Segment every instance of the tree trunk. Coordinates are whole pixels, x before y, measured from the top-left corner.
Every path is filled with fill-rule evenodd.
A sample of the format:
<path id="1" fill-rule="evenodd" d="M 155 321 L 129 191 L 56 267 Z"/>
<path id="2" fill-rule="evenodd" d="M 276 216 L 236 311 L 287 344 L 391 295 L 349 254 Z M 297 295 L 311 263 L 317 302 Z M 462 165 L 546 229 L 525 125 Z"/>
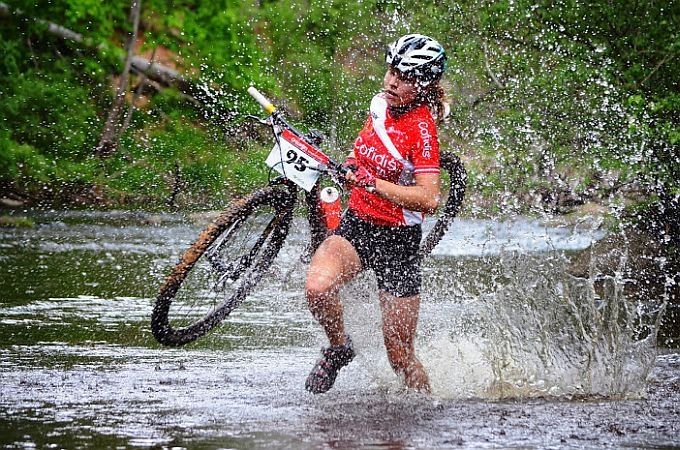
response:
<path id="1" fill-rule="evenodd" d="M 222 123 L 228 121 L 236 115 L 235 111 L 222 107 L 214 101 L 221 95 L 206 84 L 198 85 L 183 77 L 181 73 L 174 69 L 149 60 L 142 57 L 132 55 L 129 69 L 144 75 L 149 79 L 163 86 L 176 88 L 198 107 L 207 112 L 211 118 L 219 117 Z M 86 47 L 101 50 L 106 48 L 106 44 L 101 44 L 95 47 L 91 41 L 74 31 L 49 21 L 33 18 L 34 22 L 46 25 L 48 33 L 66 40 L 76 42 Z M 0 17 L 9 17 L 13 15 L 19 16 L 23 15 L 22 11 L 16 9 L 12 10 L 6 3 L 0 2 Z"/>
<path id="2" fill-rule="evenodd" d="M 125 130 L 120 118 L 124 111 L 124 101 L 128 86 L 129 74 L 134 54 L 134 49 L 138 34 L 141 5 L 141 0 L 132 0 L 130 14 L 130 20 L 132 23 L 132 29 L 128 36 L 126 44 L 126 56 L 116 95 L 104 126 L 100 140 L 95 150 L 95 154 L 101 157 L 105 157 L 114 153 L 117 147 L 120 137 Z"/>
<path id="3" fill-rule="evenodd" d="M 132 116 L 136 108 L 136 103 L 140 95 L 144 90 L 147 83 L 147 76 L 144 74 L 142 74 L 139 81 L 137 88 L 135 89 L 129 106 L 123 120 L 122 129 L 121 133 L 116 137 L 116 148 L 120 140 L 122 134 L 129 126 L 131 122 Z M 151 57 L 151 66 L 155 58 L 156 48 L 154 48 Z"/>

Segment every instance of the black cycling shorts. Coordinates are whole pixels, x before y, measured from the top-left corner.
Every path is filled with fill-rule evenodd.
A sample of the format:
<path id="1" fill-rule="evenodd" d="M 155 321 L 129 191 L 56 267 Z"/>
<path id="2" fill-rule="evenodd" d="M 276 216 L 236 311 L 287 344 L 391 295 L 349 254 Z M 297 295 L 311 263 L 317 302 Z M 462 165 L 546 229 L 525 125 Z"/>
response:
<path id="1" fill-rule="evenodd" d="M 363 269 L 371 268 L 375 272 L 379 289 L 387 292 L 397 297 L 407 297 L 420 294 L 421 276 L 420 259 L 418 254 L 422 233 L 420 225 L 399 227 L 375 225 L 359 218 L 348 210 L 343 214 L 341 222 L 335 233 L 349 241 L 358 253 Z"/>

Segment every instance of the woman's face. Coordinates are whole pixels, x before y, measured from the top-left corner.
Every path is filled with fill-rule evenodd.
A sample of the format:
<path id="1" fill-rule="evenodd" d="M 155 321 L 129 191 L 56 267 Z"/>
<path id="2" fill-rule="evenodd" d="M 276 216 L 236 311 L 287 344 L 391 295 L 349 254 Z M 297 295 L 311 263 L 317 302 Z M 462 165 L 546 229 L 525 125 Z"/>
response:
<path id="1" fill-rule="evenodd" d="M 398 107 L 407 105 L 414 101 L 417 95 L 421 92 L 422 88 L 413 80 L 406 78 L 399 72 L 394 69 L 389 68 L 386 73 L 384 79 L 384 88 L 385 98 L 389 106 L 394 107 Z"/>

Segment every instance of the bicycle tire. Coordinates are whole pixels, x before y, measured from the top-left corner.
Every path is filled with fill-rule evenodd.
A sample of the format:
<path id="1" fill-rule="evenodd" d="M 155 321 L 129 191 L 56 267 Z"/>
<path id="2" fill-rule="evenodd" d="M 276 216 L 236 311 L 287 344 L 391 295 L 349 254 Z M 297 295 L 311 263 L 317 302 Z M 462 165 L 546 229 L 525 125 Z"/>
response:
<path id="1" fill-rule="evenodd" d="M 441 214 L 435 223 L 433 227 L 422 241 L 419 251 L 420 258 L 424 258 L 429 255 L 437 244 L 438 244 L 452 222 L 459 212 L 465 196 L 467 173 L 462 162 L 458 156 L 450 152 L 442 152 L 440 155 L 440 167 L 448 173 L 450 180 L 448 197 L 442 209 Z"/>
<path id="2" fill-rule="evenodd" d="M 187 248 L 162 285 L 156 298 L 151 320 L 151 330 L 157 341 L 163 345 L 176 347 L 192 342 L 208 333 L 238 307 L 256 284 L 260 281 L 278 253 L 287 235 L 292 218 L 296 194 L 285 188 L 269 186 L 255 191 L 244 198 L 236 201 L 203 230 L 196 241 Z M 206 291 L 210 294 L 199 295 L 188 286 L 184 287 L 188 299 L 193 295 L 198 301 L 210 296 L 205 304 L 189 305 L 184 313 L 179 311 L 187 305 L 182 298 L 182 304 L 172 304 L 178 302 L 177 296 L 193 272 L 199 283 L 215 283 Z M 238 253 L 228 262 L 216 263 L 213 256 L 223 250 L 232 250 Z M 257 222 L 258 231 L 245 238 L 238 233 L 245 233 L 244 225 L 251 222 Z M 229 294 L 219 295 L 218 287 L 229 284 L 234 286 Z M 271 218 L 258 219 L 258 214 L 264 210 L 271 213 Z M 241 248 L 236 249 L 236 239 L 248 240 Z M 236 264 L 231 273 L 225 272 L 224 268 Z M 189 309 L 194 307 L 202 311 L 197 314 Z M 207 286 L 198 286 L 205 292 Z M 215 276 L 219 277 L 218 281 L 212 280 Z M 263 231 L 258 230 L 264 224 Z M 199 262 L 201 269 L 196 269 Z"/>

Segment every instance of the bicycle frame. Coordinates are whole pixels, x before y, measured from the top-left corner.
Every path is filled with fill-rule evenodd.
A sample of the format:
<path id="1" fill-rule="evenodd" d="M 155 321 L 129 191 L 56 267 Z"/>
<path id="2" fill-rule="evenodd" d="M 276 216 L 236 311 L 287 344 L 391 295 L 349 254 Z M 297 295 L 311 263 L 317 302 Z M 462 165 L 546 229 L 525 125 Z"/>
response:
<path id="1" fill-rule="evenodd" d="M 329 232 L 325 224 L 324 212 L 320 206 L 319 193 L 319 177 L 312 186 L 296 182 L 293 172 L 317 171 L 328 176 L 342 190 L 343 186 L 341 180 L 348 170 L 325 154 L 318 146 L 320 142 L 320 136 L 311 136 L 302 132 L 289 123 L 285 119 L 275 106 L 254 87 L 250 87 L 248 91 L 270 115 L 266 120 L 255 116 L 248 116 L 272 129 L 276 145 L 267 161 L 271 164 L 275 158 L 271 157 L 277 150 L 282 154 L 284 146 L 282 140 L 292 141 L 297 150 L 288 148 L 285 162 L 289 169 L 279 171 L 282 176 L 270 181 L 270 185 L 286 185 L 291 191 L 304 190 L 311 236 L 310 249 L 310 256 L 327 236 Z M 307 165 L 310 161 L 300 154 L 306 155 L 320 164 L 317 168 Z"/>
<path id="2" fill-rule="evenodd" d="M 464 198 L 467 175 L 464 166 L 458 157 L 451 153 L 441 152 L 440 166 L 447 171 L 451 177 L 449 188 L 449 198 L 443 206 L 442 211 L 442 216 L 436 223 L 433 229 L 425 238 L 421 246 L 420 256 L 424 257 L 428 255 L 441 239 L 453 219 L 458 213 Z M 346 169 L 323 153 L 308 136 L 298 130 L 287 122 L 275 106 L 263 95 L 256 88 L 251 86 L 247 91 L 271 116 L 265 120 L 255 117 L 260 123 L 271 126 L 274 131 L 275 140 L 281 149 L 279 136 L 276 132 L 276 126 L 288 130 L 308 145 L 315 157 L 319 156 L 325 167 L 321 170 L 328 173 L 333 181 L 342 188 L 340 177 L 348 173 Z M 308 216 L 312 237 L 311 249 L 312 253 L 329 233 L 324 225 L 323 214 L 319 207 L 318 192 L 318 183 L 313 188 L 306 191 L 306 203 L 308 207 Z M 374 189 L 368 186 L 369 193 Z"/>

